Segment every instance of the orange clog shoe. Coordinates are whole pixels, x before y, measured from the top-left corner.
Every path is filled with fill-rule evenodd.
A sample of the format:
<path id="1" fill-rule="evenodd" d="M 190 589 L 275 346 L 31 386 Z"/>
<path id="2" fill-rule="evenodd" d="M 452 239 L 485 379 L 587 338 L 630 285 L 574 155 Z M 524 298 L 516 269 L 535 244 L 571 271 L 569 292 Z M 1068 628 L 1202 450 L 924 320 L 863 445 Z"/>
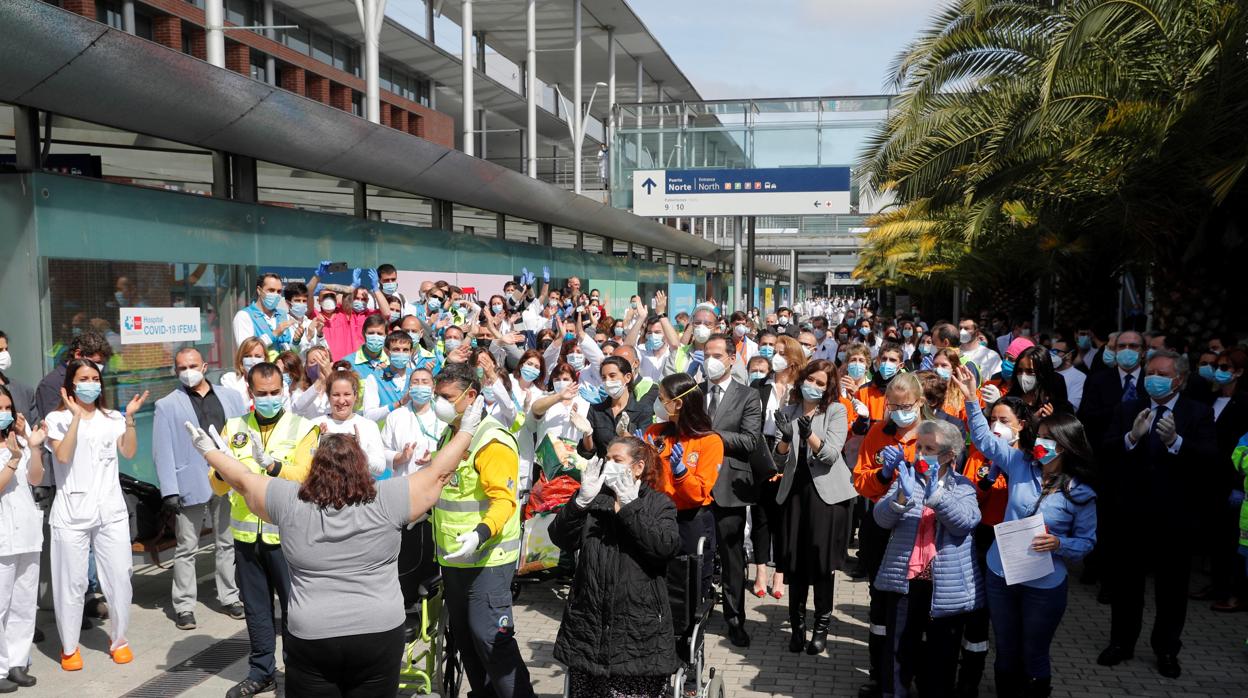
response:
<path id="1" fill-rule="evenodd" d="M 80 649 L 76 648 L 72 655 L 67 655 L 61 654 L 60 661 L 61 668 L 65 671 L 79 671 L 83 669 L 83 663 L 80 652 Z"/>
<path id="2" fill-rule="evenodd" d="M 128 644 L 110 652 L 113 661 L 117 664 L 129 664 L 133 659 L 133 654 Z"/>

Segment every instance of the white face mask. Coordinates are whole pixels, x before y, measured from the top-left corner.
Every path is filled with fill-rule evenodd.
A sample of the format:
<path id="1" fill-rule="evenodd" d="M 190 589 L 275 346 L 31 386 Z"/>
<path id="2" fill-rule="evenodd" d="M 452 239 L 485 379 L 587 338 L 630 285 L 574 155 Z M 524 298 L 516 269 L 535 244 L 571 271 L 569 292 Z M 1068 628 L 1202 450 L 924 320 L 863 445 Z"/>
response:
<path id="1" fill-rule="evenodd" d="M 1018 377 L 1020 387 L 1022 388 L 1024 392 L 1031 392 L 1036 386 L 1037 380 L 1036 376 L 1024 374 L 1020 374 Z"/>
<path id="2" fill-rule="evenodd" d="M 193 388 L 200 384 L 204 379 L 204 375 L 201 370 L 193 368 L 189 368 L 177 374 L 181 383 L 188 388 Z"/>
<path id="3" fill-rule="evenodd" d="M 611 381 L 604 381 L 603 386 L 610 397 L 615 398 L 622 394 L 625 388 L 622 382 L 613 380 Z"/>
<path id="4" fill-rule="evenodd" d="M 1007 441 L 1011 446 L 1018 442 L 1018 434 L 1011 428 L 1003 422 L 994 422 L 992 429 L 993 433 Z"/>
<path id="5" fill-rule="evenodd" d="M 963 329 L 959 331 L 959 339 L 960 343 L 964 345 L 972 343 L 975 339 L 975 336 L 973 332 Z"/>
<path id="6" fill-rule="evenodd" d="M 244 371 L 249 371 L 256 365 L 264 361 L 264 359 L 259 357 L 249 357 L 251 356 L 242 358 L 241 363 Z"/>
<path id="7" fill-rule="evenodd" d="M 561 393 L 569 387 L 573 382 L 566 380 L 559 380 L 552 383 L 552 387 L 555 393 Z"/>
<path id="8" fill-rule="evenodd" d="M 777 372 L 784 371 L 789 367 L 787 361 L 781 354 L 777 354 L 772 357 L 771 361 L 773 370 Z"/>
<path id="9" fill-rule="evenodd" d="M 336 309 L 337 305 L 335 300 L 331 297 L 327 297 L 321 301 L 320 306 L 323 312 L 332 312 Z"/>
<path id="10" fill-rule="evenodd" d="M 710 328 L 704 325 L 696 325 L 693 330 L 693 338 L 695 342 L 701 344 L 706 342 L 710 337 L 712 333 Z"/>
<path id="11" fill-rule="evenodd" d="M 439 396 L 435 398 L 434 406 L 434 410 L 438 419 L 445 423 L 453 423 L 459 416 L 455 408 L 455 404 L 443 397 Z"/>
<path id="12" fill-rule="evenodd" d="M 717 381 L 724 375 L 727 370 L 727 366 L 722 361 L 715 357 L 709 357 L 705 360 L 704 369 L 709 380 L 713 381 Z"/>
<path id="13" fill-rule="evenodd" d="M 656 422 L 665 422 L 669 421 L 670 415 L 666 406 L 661 397 L 655 401 L 653 412 Z"/>
<path id="14" fill-rule="evenodd" d="M 0 371 L 6 371 L 11 368 L 12 362 L 10 353 L 7 349 L 0 352 Z"/>

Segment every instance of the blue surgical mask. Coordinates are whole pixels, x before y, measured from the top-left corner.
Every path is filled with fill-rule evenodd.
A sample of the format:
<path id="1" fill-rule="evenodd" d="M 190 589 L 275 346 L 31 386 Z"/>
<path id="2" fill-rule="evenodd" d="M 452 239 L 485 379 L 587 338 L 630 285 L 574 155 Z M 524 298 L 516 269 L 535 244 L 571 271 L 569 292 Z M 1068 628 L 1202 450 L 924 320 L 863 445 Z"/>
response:
<path id="1" fill-rule="evenodd" d="M 934 345 L 930 344 L 921 344 L 918 348 L 920 354 L 926 356 L 934 354 Z"/>
<path id="2" fill-rule="evenodd" d="M 432 386 L 426 385 L 412 385 L 409 390 L 409 394 L 415 404 L 423 405 L 427 404 L 432 400 L 433 394 Z"/>
<path id="3" fill-rule="evenodd" d="M 0 412 L 0 431 L 7 429 L 14 423 L 15 419 L 12 411 Z"/>
<path id="4" fill-rule="evenodd" d="M 565 332 L 564 337 L 564 341 L 566 342 L 575 341 L 575 334 L 572 332 Z"/>
<path id="5" fill-rule="evenodd" d="M 486 402 L 491 403 L 495 402 L 495 396 L 493 386 L 487 385 L 482 388 L 481 394 Z"/>
<path id="6" fill-rule="evenodd" d="M 866 374 L 867 370 L 866 365 L 860 362 L 853 362 L 847 365 L 847 374 L 852 378 L 856 380 L 861 379 Z"/>
<path id="7" fill-rule="evenodd" d="M 890 413 L 890 419 L 899 426 L 906 427 L 912 424 L 917 418 L 917 412 L 914 410 L 898 410 Z"/>
<path id="8" fill-rule="evenodd" d="M 894 364 L 890 362 L 884 362 L 879 365 L 879 373 L 886 381 L 891 379 L 898 373 L 898 367 Z"/>
<path id="9" fill-rule="evenodd" d="M 1138 351 L 1133 349 L 1124 349 L 1118 351 L 1116 356 L 1118 365 L 1129 371 L 1133 370 L 1139 363 L 1140 356 Z"/>
<path id="10" fill-rule="evenodd" d="M 1212 365 L 1205 364 L 1200 366 L 1197 373 L 1204 379 L 1211 382 L 1215 380 L 1215 375 L 1216 371 Z"/>
<path id="11" fill-rule="evenodd" d="M 1106 347 L 1102 355 L 1102 362 L 1108 367 L 1114 367 L 1117 363 L 1117 355 L 1115 351 Z"/>
<path id="12" fill-rule="evenodd" d="M 491 306 L 491 312 L 495 315 L 500 315 L 503 311 L 503 305 L 496 303 Z"/>
<path id="13" fill-rule="evenodd" d="M 581 385 L 579 389 L 579 393 L 582 398 L 590 404 L 595 405 L 603 402 L 606 397 L 605 390 L 600 386 Z"/>
<path id="14" fill-rule="evenodd" d="M 405 369 L 409 362 L 411 357 L 410 353 L 397 353 L 391 352 L 388 356 L 390 364 L 394 368 L 402 370 Z"/>
<path id="15" fill-rule="evenodd" d="M 308 309 L 307 303 L 296 302 L 290 305 L 290 314 L 297 318 L 301 318 L 305 317 Z"/>
<path id="16" fill-rule="evenodd" d="M 1156 354 L 1158 350 L 1151 348 L 1146 351 L 1145 358 L 1146 361 L 1151 360 Z"/>
<path id="17" fill-rule="evenodd" d="M 1085 350 L 1090 349 L 1092 345 L 1092 337 L 1088 335 L 1081 335 L 1076 338 L 1077 345 L 1080 349 Z"/>
<path id="18" fill-rule="evenodd" d="M 385 294 L 390 295 L 394 295 L 398 290 L 398 286 L 397 282 L 383 282 L 381 285 L 381 289 Z"/>
<path id="19" fill-rule="evenodd" d="M 406 332 L 413 342 L 413 346 L 418 346 L 421 338 L 421 334 L 415 331 Z"/>
<path id="20" fill-rule="evenodd" d="M 646 343 L 646 348 L 650 351 L 656 351 L 662 347 L 664 339 L 663 334 L 658 333 L 654 333 L 647 336 Z"/>
<path id="21" fill-rule="evenodd" d="M 281 298 L 281 294 L 277 293 L 266 293 L 263 297 L 262 302 L 264 307 L 269 310 L 272 310 L 276 308 L 280 302 Z"/>
<path id="22" fill-rule="evenodd" d="M 374 335 L 370 334 L 365 336 L 365 346 L 369 352 L 375 354 L 381 351 L 384 346 L 385 341 L 385 337 L 381 335 Z"/>
<path id="23" fill-rule="evenodd" d="M 126 297 L 124 292 L 119 291 L 115 291 L 114 296 L 116 301 L 119 306 L 126 306 Z"/>
<path id="24" fill-rule="evenodd" d="M 453 352 L 463 344 L 461 339 L 450 338 L 452 339 L 444 339 L 444 348 L 446 353 Z"/>
<path id="25" fill-rule="evenodd" d="M 846 356 L 846 351 L 837 351 L 837 361 L 842 364 L 845 360 Z"/>
<path id="26" fill-rule="evenodd" d="M 74 389 L 75 395 L 80 402 L 84 403 L 93 403 L 100 395 L 102 391 L 102 384 L 97 382 L 80 382 L 75 384 Z"/>
<path id="27" fill-rule="evenodd" d="M 758 348 L 758 355 L 770 359 L 774 356 L 775 352 L 774 346 L 770 345 L 765 345 Z"/>
<path id="28" fill-rule="evenodd" d="M 862 326 L 858 328 L 858 330 L 860 335 L 864 337 L 868 336 L 871 333 L 871 329 L 867 326 Z"/>
<path id="29" fill-rule="evenodd" d="M 283 374 L 282 377 L 283 386 L 288 390 L 292 383 L 292 377 L 288 374 Z"/>
<path id="30" fill-rule="evenodd" d="M 807 401 L 816 402 L 822 400 L 825 394 L 825 390 L 821 389 L 810 383 L 803 383 L 801 390 L 803 396 Z"/>
<path id="31" fill-rule="evenodd" d="M 1059 455 L 1056 450 L 1057 446 L 1057 442 L 1053 439 L 1041 437 L 1037 437 L 1034 442 L 1033 451 L 1033 457 L 1042 464 L 1048 464 Z"/>
<path id="32" fill-rule="evenodd" d="M 358 313 L 363 312 L 366 308 L 366 302 L 359 300 L 352 300 L 352 308 L 354 312 Z"/>
<path id="33" fill-rule="evenodd" d="M 1008 380 L 1014 374 L 1015 362 L 1009 359 L 1002 360 L 1001 371 L 1002 377 Z"/>
<path id="34" fill-rule="evenodd" d="M 566 356 L 568 364 L 577 369 L 583 368 L 585 364 L 585 359 L 583 354 L 575 353 L 571 353 Z"/>
<path id="35" fill-rule="evenodd" d="M 912 329 L 903 329 L 901 332 L 902 336 L 907 339 L 911 338 L 914 334 Z"/>
<path id="36" fill-rule="evenodd" d="M 615 337 L 620 337 L 624 336 L 625 332 L 624 328 L 621 326 L 617 326 L 613 329 L 613 333 Z"/>
<path id="37" fill-rule="evenodd" d="M 1235 378 L 1233 371 L 1223 369 L 1219 369 L 1214 372 L 1213 381 L 1220 385 L 1226 385 L 1232 382 Z"/>
<path id="38" fill-rule="evenodd" d="M 951 380 L 952 373 L 952 369 L 947 367 L 939 366 L 935 367 L 935 371 L 939 378 L 945 381 Z"/>
<path id="39" fill-rule="evenodd" d="M 438 311 L 441 307 L 442 303 L 440 298 L 432 297 L 427 300 L 427 306 L 428 310 L 433 311 Z"/>
<path id="40" fill-rule="evenodd" d="M 930 471 L 939 471 L 939 455 L 932 455 L 924 454 L 919 456 L 919 461 L 925 464 L 929 472 Z"/>
<path id="41" fill-rule="evenodd" d="M 537 380 L 541 374 L 540 369 L 529 364 L 526 364 L 521 366 L 520 372 L 523 379 L 532 382 Z"/>
<path id="42" fill-rule="evenodd" d="M 759 371 L 749 372 L 749 378 L 750 382 L 752 382 L 766 378 L 768 372 Z"/>
<path id="43" fill-rule="evenodd" d="M 266 419 L 270 419 L 277 415 L 282 409 L 283 405 L 283 398 L 279 395 L 274 396 L 262 396 L 254 398 L 254 406 L 257 414 Z"/>
<path id="44" fill-rule="evenodd" d="M 1155 398 L 1161 398 L 1167 396 L 1172 392 L 1173 384 L 1173 379 L 1164 376 L 1154 375 L 1145 376 L 1144 385 L 1145 389 L 1149 396 Z"/>
<path id="45" fill-rule="evenodd" d="M 400 312 L 395 312 L 393 311 L 389 313 L 389 318 L 390 322 L 394 323 L 399 321 L 402 317 Z"/>

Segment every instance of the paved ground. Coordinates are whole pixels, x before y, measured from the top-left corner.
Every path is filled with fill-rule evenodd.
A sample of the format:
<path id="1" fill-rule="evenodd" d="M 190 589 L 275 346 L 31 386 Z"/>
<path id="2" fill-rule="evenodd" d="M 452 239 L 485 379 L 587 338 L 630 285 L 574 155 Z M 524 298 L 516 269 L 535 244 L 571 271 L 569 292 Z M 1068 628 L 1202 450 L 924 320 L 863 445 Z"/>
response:
<path id="1" fill-rule="evenodd" d="M 1094 659 L 1107 638 L 1109 607 L 1096 604 L 1092 588 L 1076 585 L 1071 589 L 1070 604 L 1054 646 L 1055 695 L 1106 698 L 1121 696 L 1248 696 L 1248 658 L 1242 649 L 1248 630 L 1248 614 L 1217 614 L 1208 610 L 1206 602 L 1191 602 L 1182 660 L 1184 673 L 1178 682 L 1158 676 L 1146 652 L 1114 670 L 1097 666 Z M 722 621 L 713 619 L 708 647 L 709 663 L 723 673 L 731 697 L 790 696 L 794 698 L 856 695 L 857 686 L 866 678 L 866 583 L 838 580 L 835 621 L 827 655 L 816 658 L 787 653 L 787 601 L 748 599 L 748 609 L 753 646 L 745 651 L 732 647 L 723 636 Z M 122 695 L 243 628 L 243 624 L 216 612 L 215 603 L 198 609 L 199 629 L 181 632 L 173 626 L 168 605 L 170 572 L 149 567 L 136 569 L 131 637 L 137 660 L 125 667 L 112 665 L 106 653 L 107 637 L 100 628 L 83 633 L 85 671 L 74 674 L 62 673 L 56 665 L 57 646 L 51 612 L 39 612 L 39 623 L 50 638 L 36 647 L 33 671 L 40 684 L 16 695 L 97 698 Z M 526 586 L 517 607 L 517 630 L 539 696 L 556 696 L 562 692 L 562 672 L 551 656 L 562 607 L 561 591 L 546 585 Z M 219 698 L 246 673 L 245 660 L 237 662 L 186 692 L 153 694 Z M 212 600 L 209 554 L 200 553 L 201 600 Z M 983 696 L 994 694 L 990 675 L 983 684 Z M 1146 614 L 1145 639 L 1151 624 L 1151 613 Z"/>

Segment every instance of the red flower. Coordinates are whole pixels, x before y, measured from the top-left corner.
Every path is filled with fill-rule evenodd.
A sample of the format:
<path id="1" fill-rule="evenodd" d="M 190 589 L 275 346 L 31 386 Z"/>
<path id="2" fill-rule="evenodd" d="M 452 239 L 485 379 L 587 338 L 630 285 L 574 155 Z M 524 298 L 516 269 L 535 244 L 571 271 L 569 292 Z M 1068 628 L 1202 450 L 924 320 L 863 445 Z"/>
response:
<path id="1" fill-rule="evenodd" d="M 928 470 L 928 463 L 922 458 L 920 458 L 916 461 L 915 466 L 916 472 L 920 474 L 925 474 Z"/>
<path id="2" fill-rule="evenodd" d="M 1042 460 L 1049 454 L 1049 450 L 1043 445 L 1038 444 L 1033 447 L 1032 453 L 1033 457 L 1037 460 Z"/>

